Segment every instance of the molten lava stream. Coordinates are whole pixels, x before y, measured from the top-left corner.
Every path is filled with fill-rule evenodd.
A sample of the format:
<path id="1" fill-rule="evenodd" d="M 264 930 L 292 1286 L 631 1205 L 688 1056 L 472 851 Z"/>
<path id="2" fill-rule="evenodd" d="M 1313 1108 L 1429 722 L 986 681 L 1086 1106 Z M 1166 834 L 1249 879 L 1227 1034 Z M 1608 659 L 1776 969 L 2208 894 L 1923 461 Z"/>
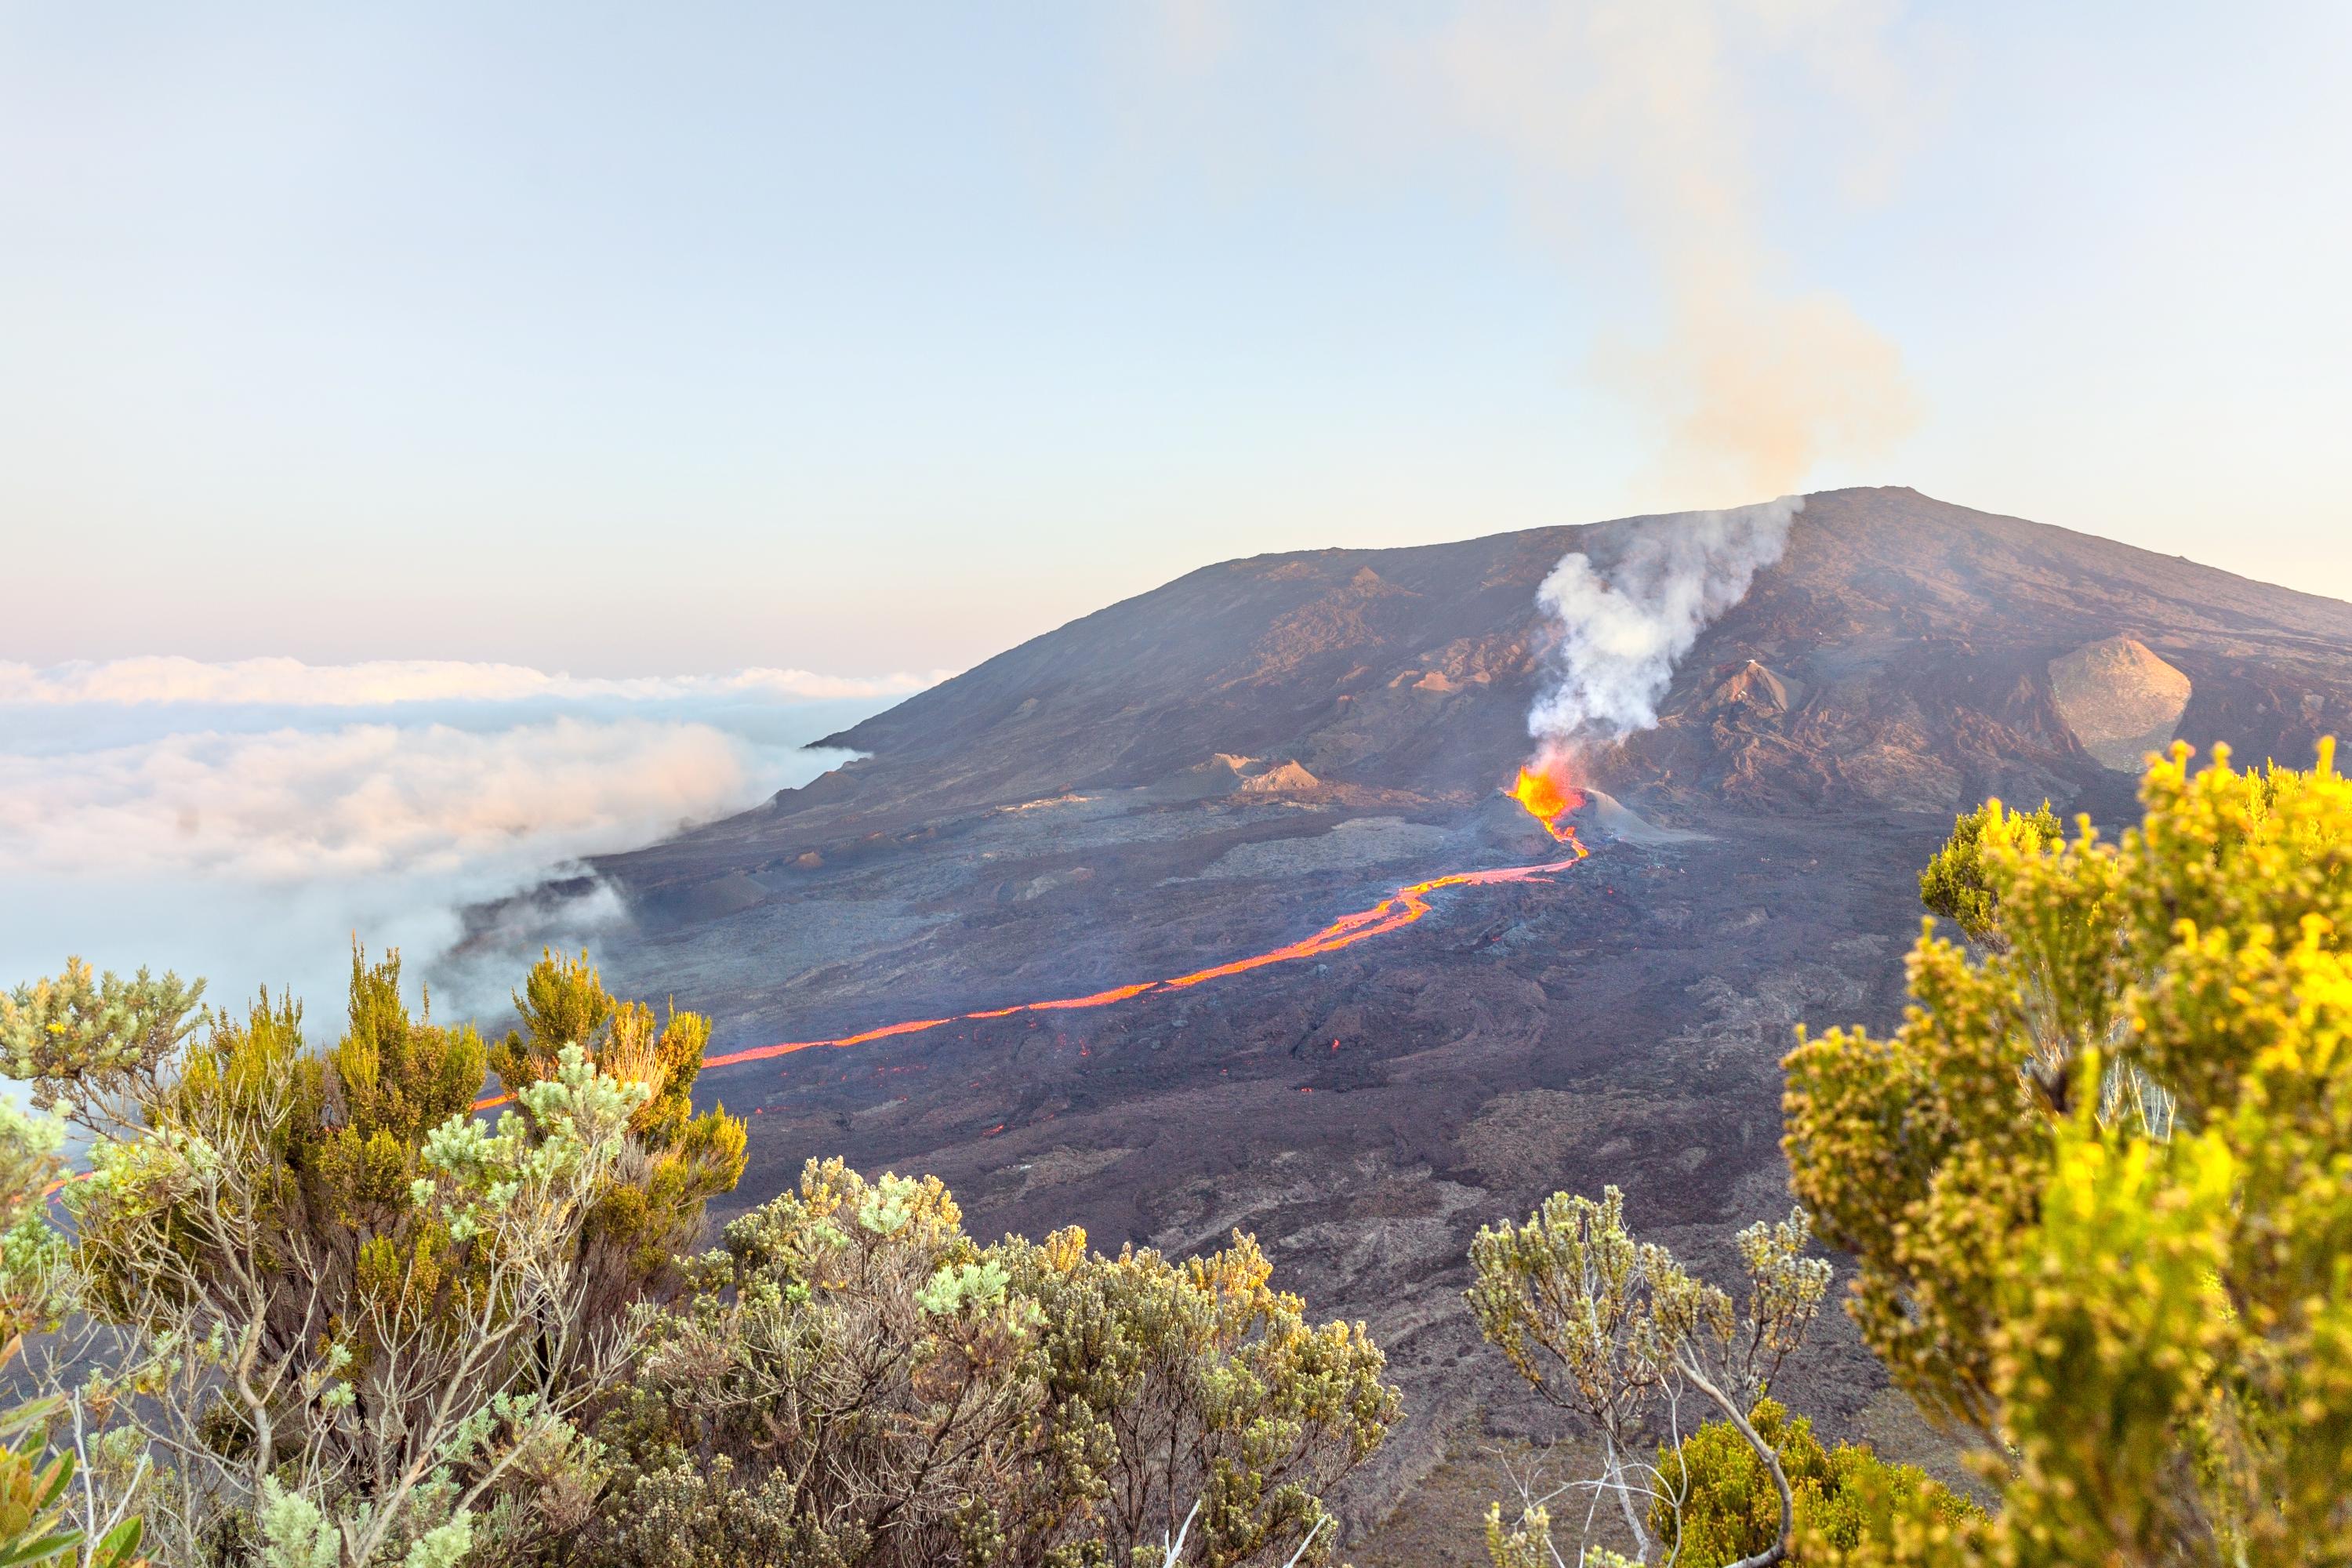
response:
<path id="1" fill-rule="evenodd" d="M 1181 989 L 1267 966 L 1322 955 L 1400 930 L 1432 912 L 1428 895 L 1440 889 L 1529 881 L 1565 870 L 1588 854 L 1571 829 L 1556 828 L 1546 823 L 1555 837 L 1576 851 L 1568 860 L 1445 875 L 1406 887 L 1370 908 L 1346 914 L 1309 937 L 1263 952 L 1174 977 L 1133 984 L 1082 996 L 1036 1001 L 940 1018 L 911 1021 L 835 1038 L 787 1042 L 709 1056 L 704 1066 L 718 1067 L 779 1057 L 808 1049 L 845 1047 L 889 1036 L 919 1032 L 954 1023 L 1011 1016 L 1018 1014 L 1101 1007 L 1154 994 Z"/>
<path id="2" fill-rule="evenodd" d="M 1005 1017 L 1022 1014 L 1102 1007 L 1148 995 L 1178 990 L 1268 966 L 1327 954 L 1404 928 L 1432 912 L 1429 895 L 1441 889 L 1526 882 L 1555 875 L 1577 864 L 1589 854 L 1572 827 L 1559 826 L 1538 811 L 1526 794 L 1528 774 L 1522 773 L 1520 789 L 1510 793 L 1539 818 L 1553 837 L 1574 850 L 1569 858 L 1552 862 L 1447 874 L 1405 887 L 1370 908 L 1346 914 L 1309 937 L 1272 950 L 1175 977 L 1131 984 L 1081 996 L 1043 1000 L 946 1016 L 903 1021 L 839 1037 L 787 1042 L 706 1056 L 704 1067 L 720 1067 L 775 1058 L 814 1048 L 843 1048 L 892 1037 L 924 1032 L 951 1024 Z M 1538 797 L 1557 805 L 1556 816 L 1581 805 L 1581 795 L 1572 792 Z M 478 1100 L 475 1110 L 490 1109 L 512 1098 L 504 1094 Z"/>

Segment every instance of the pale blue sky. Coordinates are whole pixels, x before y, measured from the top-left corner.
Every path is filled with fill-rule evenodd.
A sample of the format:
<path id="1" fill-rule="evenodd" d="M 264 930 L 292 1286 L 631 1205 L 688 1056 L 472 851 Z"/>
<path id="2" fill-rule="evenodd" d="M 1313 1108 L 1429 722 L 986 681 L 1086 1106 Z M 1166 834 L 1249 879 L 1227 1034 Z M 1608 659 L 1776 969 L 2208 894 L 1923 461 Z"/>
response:
<path id="1" fill-rule="evenodd" d="M 1549 5 L 123 5 L 85 1 L 0 9 L 0 527 L 13 579 L 0 658 L 37 663 L 148 654 L 498 659 L 613 676 L 779 666 L 840 673 L 956 667 L 1205 562 L 1278 548 L 1412 542 L 1852 482 L 1893 482 L 2352 597 L 2352 519 L 2340 454 L 2352 408 L 2352 22 L 2344 5 L 1896 5 L 1894 0 L 1629 0 Z"/>

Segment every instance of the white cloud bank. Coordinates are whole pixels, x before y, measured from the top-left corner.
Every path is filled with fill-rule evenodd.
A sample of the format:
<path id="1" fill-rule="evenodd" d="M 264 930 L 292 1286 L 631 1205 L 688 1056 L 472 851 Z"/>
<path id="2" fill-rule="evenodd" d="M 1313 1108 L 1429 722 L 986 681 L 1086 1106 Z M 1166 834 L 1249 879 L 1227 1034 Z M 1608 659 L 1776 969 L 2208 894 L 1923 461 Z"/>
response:
<path id="1" fill-rule="evenodd" d="M 793 701 L 904 696 L 934 684 L 950 672 L 899 673 L 873 678 L 842 678 L 793 668 L 753 668 L 720 675 L 620 679 L 574 677 L 512 664 L 446 660 L 377 660 L 339 665 L 314 665 L 287 658 L 206 663 L 177 655 L 46 665 L 0 661 L 0 705 L 99 703 L 368 707 L 417 702 L 743 700 Z"/>
<path id="2" fill-rule="evenodd" d="M 273 659 L 219 664 L 165 658 L 54 667 L 0 666 L 0 985 L 58 969 L 69 952 L 120 969 L 147 963 L 211 977 L 216 999 L 232 1000 L 261 984 L 293 985 L 322 1031 L 337 1025 L 350 940 L 404 947 L 412 973 L 430 973 L 461 933 L 459 910 L 576 871 L 583 858 L 634 847 L 752 805 L 846 758 L 806 744 L 925 684 L 919 676 L 854 679 L 765 669 L 704 677 L 588 680 L 510 666 L 424 660 L 325 667 Z M 492 1008 L 519 971 L 470 963 L 490 984 L 460 987 L 459 1009 Z M 574 940 L 624 915 L 608 889 L 569 910 Z"/>
<path id="3" fill-rule="evenodd" d="M 198 731 L 61 757 L 0 756 L 0 867 L 15 872 L 121 876 L 189 875 L 228 885 L 268 886 L 366 877 L 457 876 L 477 882 L 587 853 L 628 847 L 747 802 L 773 770 L 745 743 L 707 724 L 629 720 L 593 723 L 563 718 L 485 735 L 438 725 L 353 724 L 311 733 L 289 729 L 257 735 Z"/>

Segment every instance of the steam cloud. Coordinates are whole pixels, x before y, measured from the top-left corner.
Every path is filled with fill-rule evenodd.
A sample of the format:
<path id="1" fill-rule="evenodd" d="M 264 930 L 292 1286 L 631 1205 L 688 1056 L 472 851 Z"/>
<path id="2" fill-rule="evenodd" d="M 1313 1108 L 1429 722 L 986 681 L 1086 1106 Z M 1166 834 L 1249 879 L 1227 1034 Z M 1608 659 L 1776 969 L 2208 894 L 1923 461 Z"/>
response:
<path id="1" fill-rule="evenodd" d="M 1656 704 L 1671 682 L 1675 667 L 1706 626 L 1746 595 L 1757 572 L 1779 560 L 1802 497 L 1786 497 L 1769 503 L 1655 521 L 1637 531 L 1604 569 L 1581 552 L 1565 555 L 1538 588 L 1538 602 L 1558 623 L 1558 639 L 1550 655 L 1552 683 L 1533 706 L 1528 721 L 1541 760 L 1551 764 L 1580 739 L 1612 742 L 1657 724 Z"/>

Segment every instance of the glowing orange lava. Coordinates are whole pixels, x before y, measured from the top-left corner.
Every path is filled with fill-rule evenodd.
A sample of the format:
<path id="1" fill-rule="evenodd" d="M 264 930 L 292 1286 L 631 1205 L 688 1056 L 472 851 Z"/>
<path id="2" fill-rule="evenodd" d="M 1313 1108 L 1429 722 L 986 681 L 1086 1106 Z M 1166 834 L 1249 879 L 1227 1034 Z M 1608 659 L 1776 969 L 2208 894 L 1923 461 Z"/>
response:
<path id="1" fill-rule="evenodd" d="M 1143 996 L 1186 989 L 1217 979 L 1338 951 L 1413 924 L 1431 912 L 1430 895 L 1443 889 L 1529 882 L 1556 875 L 1574 866 L 1589 853 L 1572 829 L 1546 821 L 1548 830 L 1574 852 L 1569 858 L 1544 863 L 1447 874 L 1402 888 L 1370 908 L 1346 914 L 1309 937 L 1272 950 L 1175 977 L 1131 984 L 1080 996 L 1043 1000 L 946 1016 L 903 1021 L 835 1038 L 791 1041 L 707 1056 L 703 1066 L 719 1067 L 776 1058 L 814 1048 L 844 1048 L 887 1037 L 929 1031 L 950 1024 L 1006 1017 L 1013 1015 L 1101 1007 Z M 478 1100 L 476 1110 L 506 1103 L 511 1097 L 504 1094 Z M 1572 791 L 1573 798 L 1559 809 L 1563 814 L 1582 800 Z M 1522 789 L 1529 775 L 1521 773 Z"/>
<path id="2" fill-rule="evenodd" d="M 1559 819 L 1580 808 L 1585 802 L 1584 793 L 1553 776 L 1549 772 L 1520 768 L 1514 786 L 1507 793 L 1542 825 L 1556 841 L 1576 843 L 1574 829 L 1561 825 Z"/>
<path id="3" fill-rule="evenodd" d="M 771 1058 L 814 1048 L 842 1048 L 887 1036 L 919 1032 L 954 1023 L 1003 1017 L 1020 1014 L 1100 1007 L 1150 994 L 1186 989 L 1214 980 L 1272 965 L 1323 955 L 1403 928 L 1432 912 L 1428 895 L 1441 889 L 1524 882 L 1553 875 L 1576 864 L 1587 852 L 1570 828 L 1558 836 L 1576 851 L 1570 858 L 1556 862 L 1451 874 L 1405 887 L 1370 908 L 1345 915 L 1313 935 L 1278 948 L 1179 976 L 1124 985 L 1081 996 L 1044 1000 L 934 1019 L 914 1021 L 835 1038 L 785 1042 L 709 1056 L 704 1065 L 715 1067 Z"/>

